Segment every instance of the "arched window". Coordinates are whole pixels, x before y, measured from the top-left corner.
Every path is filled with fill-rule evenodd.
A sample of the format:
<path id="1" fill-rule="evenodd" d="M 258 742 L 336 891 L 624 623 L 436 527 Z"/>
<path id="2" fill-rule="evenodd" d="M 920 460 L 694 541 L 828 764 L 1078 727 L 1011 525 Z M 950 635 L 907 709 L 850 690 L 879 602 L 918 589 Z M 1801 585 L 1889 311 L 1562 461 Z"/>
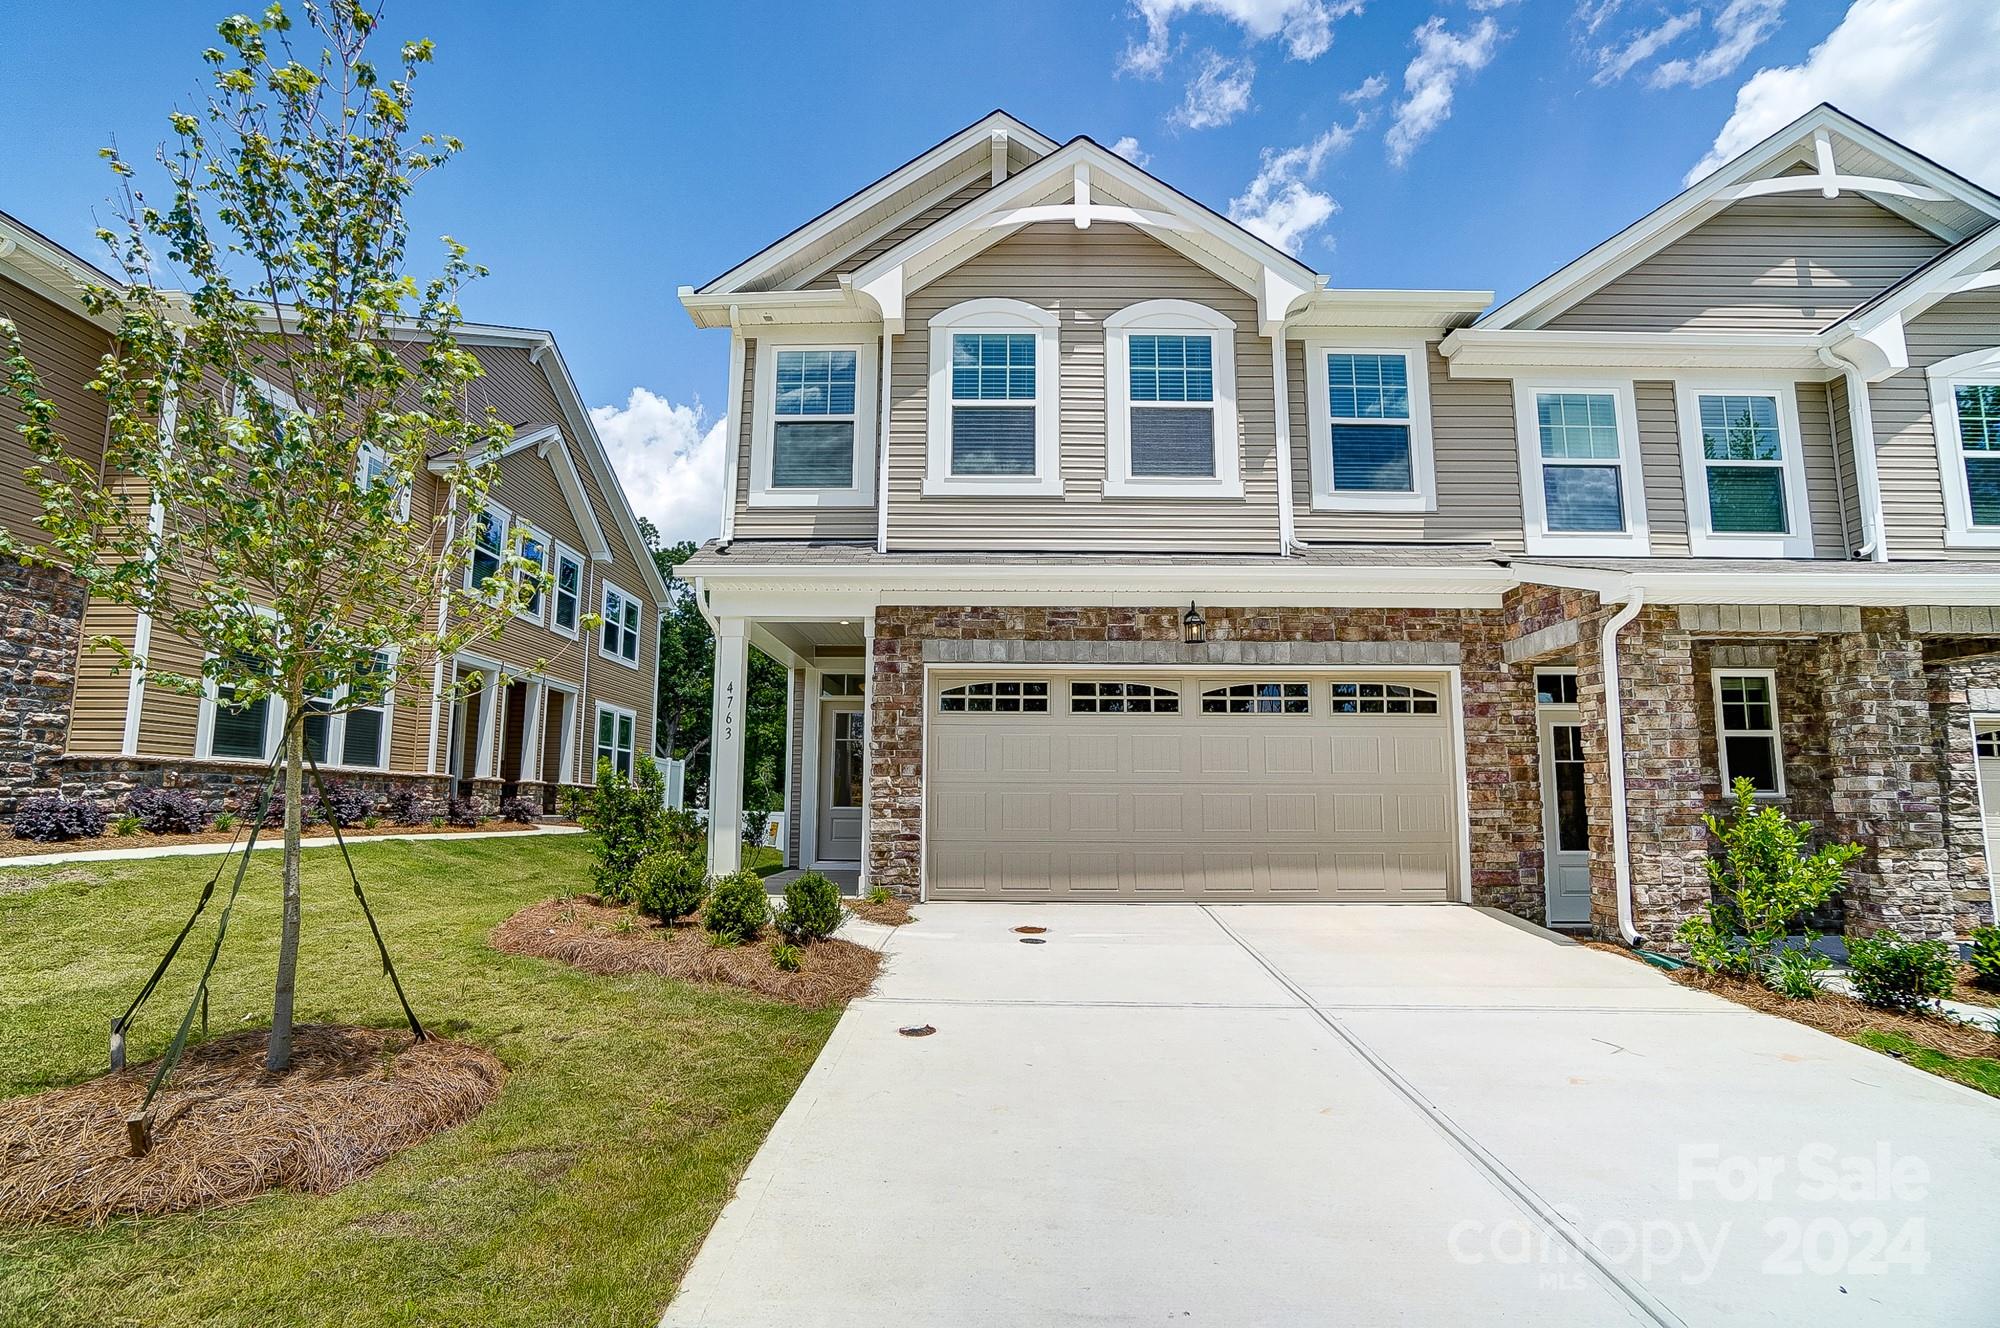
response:
<path id="1" fill-rule="evenodd" d="M 1060 495 L 1058 322 L 1055 313 L 1014 299 L 985 298 L 963 302 L 941 311 L 930 320 L 930 372 L 927 494 L 970 495 L 993 493 Z"/>
<path id="2" fill-rule="evenodd" d="M 1241 497 L 1234 355 L 1235 322 L 1211 308 L 1184 300 L 1152 300 L 1129 306 L 1106 318 L 1107 470 L 1104 489 L 1107 495 Z"/>
<path id="3" fill-rule="evenodd" d="M 1126 713 L 1131 714 L 1179 714 L 1180 700 L 1178 692 L 1170 687 L 1139 682 L 1085 680 L 1071 682 L 1070 687 L 1070 712 L 1084 714 Z"/>

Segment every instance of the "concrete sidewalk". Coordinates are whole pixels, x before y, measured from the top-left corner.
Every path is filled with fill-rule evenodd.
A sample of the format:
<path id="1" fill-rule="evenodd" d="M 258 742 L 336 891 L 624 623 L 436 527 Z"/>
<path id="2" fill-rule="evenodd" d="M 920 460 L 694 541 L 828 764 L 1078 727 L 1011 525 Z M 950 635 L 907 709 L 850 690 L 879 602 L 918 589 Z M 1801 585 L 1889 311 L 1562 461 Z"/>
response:
<path id="1" fill-rule="evenodd" d="M 1641 966 L 1457 907 L 930 904 L 888 939 L 878 993 L 853 1005 L 741 1183 L 666 1314 L 666 1325 L 1217 1324 L 1989 1323 L 2000 1274 L 1990 1252 L 2000 1235 L 2000 1103 L 1821 1034 L 1678 987 Z M 1879 1164 L 1898 1170 L 1881 1199 L 1820 1199 L 1801 1167 Z M 1928 1265 L 1918 1272 L 1889 1239 L 1914 1223 Z M 1747 1196 L 1724 1182 L 1771 1159 L 1778 1170 Z M 1047 925 L 1046 944 L 1024 945 L 1012 926 Z M 897 1026 L 925 1022 L 936 1035 L 905 1039 Z"/>
<path id="2" fill-rule="evenodd" d="M 215 855 L 241 848 L 241 843 L 213 843 L 156 845 L 127 848 L 57 852 L 0 858 L 0 868 L 110 862 L 170 857 Z M 504 837 L 525 838 L 583 833 L 581 827 L 564 825 L 507 830 L 418 833 L 367 834 L 347 837 L 348 846 L 382 842 L 435 841 L 447 842 Z M 330 834 L 301 838 L 302 849 L 334 847 L 338 841 Z M 273 838 L 268 830 L 254 847 L 257 852 L 282 847 L 282 833 Z"/>

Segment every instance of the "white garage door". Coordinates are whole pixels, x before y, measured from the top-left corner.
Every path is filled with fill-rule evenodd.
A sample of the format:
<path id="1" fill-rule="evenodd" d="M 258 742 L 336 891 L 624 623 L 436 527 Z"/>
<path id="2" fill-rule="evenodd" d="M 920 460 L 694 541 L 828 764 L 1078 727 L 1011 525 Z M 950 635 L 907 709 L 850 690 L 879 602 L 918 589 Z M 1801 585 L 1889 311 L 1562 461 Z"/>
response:
<path id="1" fill-rule="evenodd" d="M 1016 673 L 1003 676 L 938 673 L 930 686 L 926 864 L 929 897 L 994 899 L 1430 901 L 1454 898 L 1456 741 L 1443 678 L 1431 675 L 1165 674 Z"/>

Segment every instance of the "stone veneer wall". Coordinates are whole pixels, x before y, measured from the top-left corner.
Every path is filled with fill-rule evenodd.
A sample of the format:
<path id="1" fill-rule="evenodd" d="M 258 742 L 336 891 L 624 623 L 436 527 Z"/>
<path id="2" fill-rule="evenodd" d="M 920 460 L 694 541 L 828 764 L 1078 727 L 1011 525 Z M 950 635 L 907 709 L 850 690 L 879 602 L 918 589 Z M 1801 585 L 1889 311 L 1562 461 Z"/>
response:
<path id="1" fill-rule="evenodd" d="M 83 583 L 61 571 L 26 566 L 11 558 L 0 557 L 0 819 L 10 819 L 21 799 L 51 789 L 54 765 L 65 749 L 85 600 Z"/>
<path id="2" fill-rule="evenodd" d="M 1532 669 L 1505 667 L 1500 647 L 1517 633 L 1504 610 L 1392 609 L 1217 608 L 1206 610 L 1210 642 L 1352 641 L 1453 642 L 1460 644 L 1471 830 L 1470 880 L 1474 900 L 1539 921 L 1543 912 L 1540 796 Z M 919 886 L 924 695 L 923 643 L 927 640 L 1121 641 L 1181 644 L 1180 607 L 1134 608 L 1013 606 L 897 606 L 878 609 L 873 661 L 872 762 L 870 772 L 870 882 L 908 894 Z"/>
<path id="3" fill-rule="evenodd" d="M 254 798 L 267 772 L 263 766 L 237 761 L 199 761 L 188 758 L 143 758 L 72 756 L 53 761 L 44 790 L 67 797 L 94 801 L 112 815 L 123 811 L 128 793 L 142 786 L 183 789 L 198 797 L 212 814 L 223 811 L 240 812 L 246 798 Z M 327 782 L 362 788 L 379 800 L 397 788 L 412 787 L 441 806 L 451 787 L 451 777 L 383 772 L 327 771 Z M 499 780 L 474 781 L 474 801 L 488 815 L 498 814 Z M 308 799 L 314 791 L 309 772 L 305 783 Z"/>
<path id="4" fill-rule="evenodd" d="M 1956 931 L 1962 936 L 1975 925 L 1994 925 L 1993 899 L 1978 772 L 1971 727 L 1972 715 L 2000 713 L 2000 662 L 1986 661 L 1935 665 L 1929 672 L 1929 695 L 1936 749 L 1943 775 L 1945 829 Z"/>
<path id="5" fill-rule="evenodd" d="M 1950 867 L 1946 849 L 1944 802 L 1921 642 L 1911 633 L 1904 609 L 1868 608 L 1861 611 L 1861 631 L 1820 638 L 1819 677 L 1831 748 L 1837 755 L 1829 796 L 1828 833 L 1866 844 L 1870 850 L 1851 867 L 1844 895 L 1849 932 L 1869 933 L 1881 926 L 1895 927 L 1907 936 L 1948 936 L 1956 933 Z"/>

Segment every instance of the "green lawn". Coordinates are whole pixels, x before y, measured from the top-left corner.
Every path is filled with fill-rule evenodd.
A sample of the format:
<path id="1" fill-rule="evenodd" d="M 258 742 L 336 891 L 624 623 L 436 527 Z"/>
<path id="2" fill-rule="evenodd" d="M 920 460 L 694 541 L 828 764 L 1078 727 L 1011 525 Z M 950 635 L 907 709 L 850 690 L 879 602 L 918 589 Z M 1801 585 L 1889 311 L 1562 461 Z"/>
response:
<path id="1" fill-rule="evenodd" d="M 1853 1040 L 1878 1051 L 1897 1054 L 1910 1064 L 1933 1074 L 1952 1079 L 1995 1097 L 2000 1097 L 2000 1060 L 1982 1057 L 1956 1057 L 1924 1047 L 1903 1034 L 1883 1032 L 1863 1032 L 1855 1035 Z"/>
<path id="2" fill-rule="evenodd" d="M 517 908 L 583 883 L 587 864 L 581 838 L 363 844 L 354 854 L 417 1011 L 436 1029 L 493 1047 L 511 1071 L 501 1099 L 478 1119 L 408 1152 L 331 1198 L 278 1194 L 206 1214 L 82 1229 L 0 1229 L 0 1324 L 71 1325 L 645 1325 L 654 1322 L 731 1188 L 832 1029 L 838 1012 L 813 1012 L 649 978 L 595 979 L 546 962 L 498 955 L 485 943 L 489 929 Z M 183 919 L 213 859 L 189 858 L 0 873 L 0 1097 L 88 1078 L 104 1069 L 107 1021 L 123 1008 Z M 298 1017 L 391 1026 L 400 1019 L 333 851 L 308 852 Z M 210 1026 L 220 1031 L 266 1020 L 275 961 L 278 863 L 274 853 L 253 864 L 213 989 Z M 159 1054 L 179 1017 L 213 931 L 199 928 L 132 1036 L 134 1062 Z"/>

